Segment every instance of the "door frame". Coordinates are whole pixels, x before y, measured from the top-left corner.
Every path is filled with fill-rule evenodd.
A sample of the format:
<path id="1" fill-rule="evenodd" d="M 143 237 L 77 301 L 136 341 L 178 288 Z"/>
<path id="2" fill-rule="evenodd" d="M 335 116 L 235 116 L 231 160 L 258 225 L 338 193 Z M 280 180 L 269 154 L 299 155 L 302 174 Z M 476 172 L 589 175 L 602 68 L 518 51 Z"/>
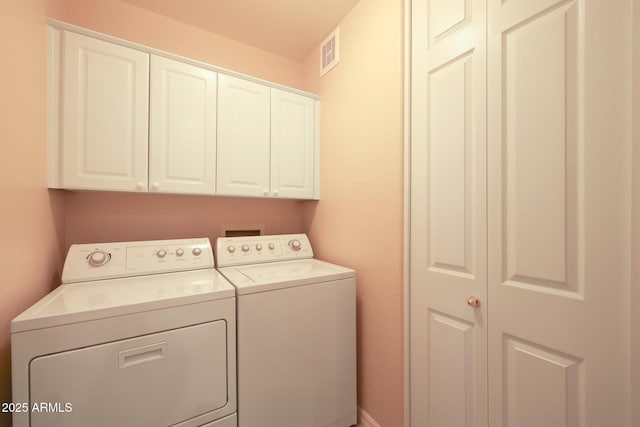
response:
<path id="1" fill-rule="evenodd" d="M 411 300 L 410 287 L 410 259 L 411 231 L 410 227 L 411 221 L 411 106 L 411 25 L 412 0 L 403 0 L 404 15 L 403 19 L 404 37 L 404 89 L 403 113 L 404 141 L 404 189 L 403 196 L 404 200 L 403 229 L 403 312 L 404 370 L 404 427 L 410 427 L 411 411 L 410 378 L 410 304 Z"/>
<path id="2" fill-rule="evenodd" d="M 640 310 L 636 308 L 640 306 L 640 5 L 635 1 L 632 5 L 632 56 L 631 73 L 632 77 L 631 106 L 631 211 L 631 253 L 630 290 L 631 294 L 629 300 L 630 306 L 631 334 L 631 394 L 630 398 L 631 416 L 631 425 L 640 425 Z"/>

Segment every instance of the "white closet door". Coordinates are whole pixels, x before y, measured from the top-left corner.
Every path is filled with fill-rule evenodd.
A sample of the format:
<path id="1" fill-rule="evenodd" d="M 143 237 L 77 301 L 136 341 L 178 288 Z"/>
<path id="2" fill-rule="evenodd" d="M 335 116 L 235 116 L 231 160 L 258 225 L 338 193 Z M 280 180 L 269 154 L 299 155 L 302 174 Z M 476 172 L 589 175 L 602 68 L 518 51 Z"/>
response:
<path id="1" fill-rule="evenodd" d="M 151 62 L 150 129 L 149 160 L 149 188 L 150 192 L 206 194 L 213 195 L 215 190 L 216 144 L 216 73 L 210 70 L 152 55 Z"/>
<path id="2" fill-rule="evenodd" d="M 307 97 L 277 89 L 271 89 L 271 195 L 275 197 L 309 199 L 314 198 L 315 136 L 315 114 L 314 109 L 315 101 Z"/>
<path id="3" fill-rule="evenodd" d="M 593 0 L 490 0 L 488 23 L 489 51 L 488 154 L 489 337 L 490 427 L 628 426 L 628 279 L 629 133 L 630 1 Z"/>
<path id="4" fill-rule="evenodd" d="M 268 196 L 270 191 L 270 88 L 266 86 L 225 75 L 219 75 L 218 96 L 218 130 L 217 195 L 252 196 L 257 197 Z"/>
<path id="5" fill-rule="evenodd" d="M 149 61 L 148 54 L 132 49 L 69 32 L 63 32 L 63 125 L 62 135 L 63 165 L 62 188 L 134 191 L 147 191 L 148 108 L 148 83 Z"/>
<path id="6" fill-rule="evenodd" d="M 487 404 L 486 349 L 487 337 L 486 264 L 486 93 L 485 0 L 413 0 L 411 139 L 411 302 L 410 311 L 411 427 L 487 427 Z M 468 304 L 468 299 L 475 297 L 481 303 L 476 308 Z"/>

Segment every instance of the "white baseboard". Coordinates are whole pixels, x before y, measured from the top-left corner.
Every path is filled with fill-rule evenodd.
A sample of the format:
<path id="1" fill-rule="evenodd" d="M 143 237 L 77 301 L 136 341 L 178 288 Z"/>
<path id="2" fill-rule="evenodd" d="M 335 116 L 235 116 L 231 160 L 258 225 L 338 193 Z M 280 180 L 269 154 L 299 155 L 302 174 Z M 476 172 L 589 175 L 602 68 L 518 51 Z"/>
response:
<path id="1" fill-rule="evenodd" d="M 358 422 L 357 427 L 381 427 L 374 419 L 361 408 L 359 406 L 358 411 Z"/>

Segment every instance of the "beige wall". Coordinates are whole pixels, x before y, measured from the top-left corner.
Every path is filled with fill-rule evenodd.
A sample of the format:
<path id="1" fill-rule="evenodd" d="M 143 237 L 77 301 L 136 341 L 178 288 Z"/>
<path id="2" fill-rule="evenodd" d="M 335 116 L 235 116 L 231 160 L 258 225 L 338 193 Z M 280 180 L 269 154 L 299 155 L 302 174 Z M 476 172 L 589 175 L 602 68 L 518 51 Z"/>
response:
<path id="1" fill-rule="evenodd" d="M 183 56 L 292 87 L 300 88 L 302 81 L 302 64 L 222 36 L 208 32 L 129 4 L 115 0 L 66 0 L 68 4 L 68 17 L 67 22 L 107 34 Z"/>
<path id="2" fill-rule="evenodd" d="M 321 95 L 321 201 L 306 204 L 304 211 L 304 226 L 308 231 L 317 254 L 321 258 L 357 269 L 358 373 L 358 404 L 383 427 L 401 427 L 403 422 L 403 287 L 402 265 L 403 235 L 403 91 L 402 0 L 361 0 L 340 24 L 341 62 L 323 78 L 318 77 L 318 52 L 314 52 L 305 61 L 304 89 Z"/>
<path id="3" fill-rule="evenodd" d="M 10 401 L 10 320 L 53 288 L 59 280 L 61 262 L 64 210 L 61 193 L 45 189 L 45 33 L 44 18 L 46 10 L 44 1 L 20 1 L 0 0 L 0 50 L 3 54 L 0 69 L 0 81 L 4 82 L 0 97 L 0 294 L 0 402 Z M 11 419 L 3 412 L 0 416 L 0 425 L 9 425 Z"/>
<path id="4" fill-rule="evenodd" d="M 88 193 L 74 192 L 66 195 L 65 202 L 65 252 L 72 243 L 86 243 L 110 241 L 145 240 L 197 237 L 209 237 L 213 243 L 217 237 L 224 235 L 224 228 L 260 228 L 264 234 L 302 233 L 301 202 L 282 200 L 258 200 L 260 199 L 162 195 L 152 194 L 147 195 L 118 193 Z"/>

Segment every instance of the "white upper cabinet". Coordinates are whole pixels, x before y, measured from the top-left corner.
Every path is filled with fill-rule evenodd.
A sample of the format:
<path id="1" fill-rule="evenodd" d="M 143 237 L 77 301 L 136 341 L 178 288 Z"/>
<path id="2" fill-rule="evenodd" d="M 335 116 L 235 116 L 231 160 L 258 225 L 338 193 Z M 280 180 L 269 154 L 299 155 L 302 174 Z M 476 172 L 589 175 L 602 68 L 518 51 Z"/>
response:
<path id="1" fill-rule="evenodd" d="M 273 88 L 271 92 L 271 189 L 273 196 L 287 198 L 313 199 L 316 192 L 314 187 L 315 179 L 316 140 L 315 119 L 315 101 L 311 98 Z"/>
<path id="2" fill-rule="evenodd" d="M 263 197 L 270 195 L 270 168 L 269 164 L 270 154 L 270 88 L 260 84 L 225 75 L 219 75 L 218 109 L 218 147 L 217 170 L 217 194 L 224 195 Z"/>
<path id="3" fill-rule="evenodd" d="M 215 195 L 216 120 L 216 72 L 159 56 L 151 55 L 150 97 L 149 192 L 203 194 Z"/>
<path id="4" fill-rule="evenodd" d="M 149 54 L 70 32 L 64 32 L 62 38 L 63 53 L 62 60 L 62 110 L 61 149 L 59 153 L 61 187 L 75 189 L 107 189 L 119 191 L 147 191 L 148 103 Z"/>
<path id="5" fill-rule="evenodd" d="M 218 141 L 217 194 L 221 195 L 305 199 L 317 198 L 317 168 L 316 101 L 312 98 L 229 76 L 221 75 L 219 79 L 218 110 Z"/>
<path id="6" fill-rule="evenodd" d="M 65 189 L 285 198 L 292 199 L 317 199 L 319 194 L 318 157 L 318 122 L 319 102 L 315 96 L 247 76 L 49 19 L 47 59 L 47 140 L 48 187 Z"/>

